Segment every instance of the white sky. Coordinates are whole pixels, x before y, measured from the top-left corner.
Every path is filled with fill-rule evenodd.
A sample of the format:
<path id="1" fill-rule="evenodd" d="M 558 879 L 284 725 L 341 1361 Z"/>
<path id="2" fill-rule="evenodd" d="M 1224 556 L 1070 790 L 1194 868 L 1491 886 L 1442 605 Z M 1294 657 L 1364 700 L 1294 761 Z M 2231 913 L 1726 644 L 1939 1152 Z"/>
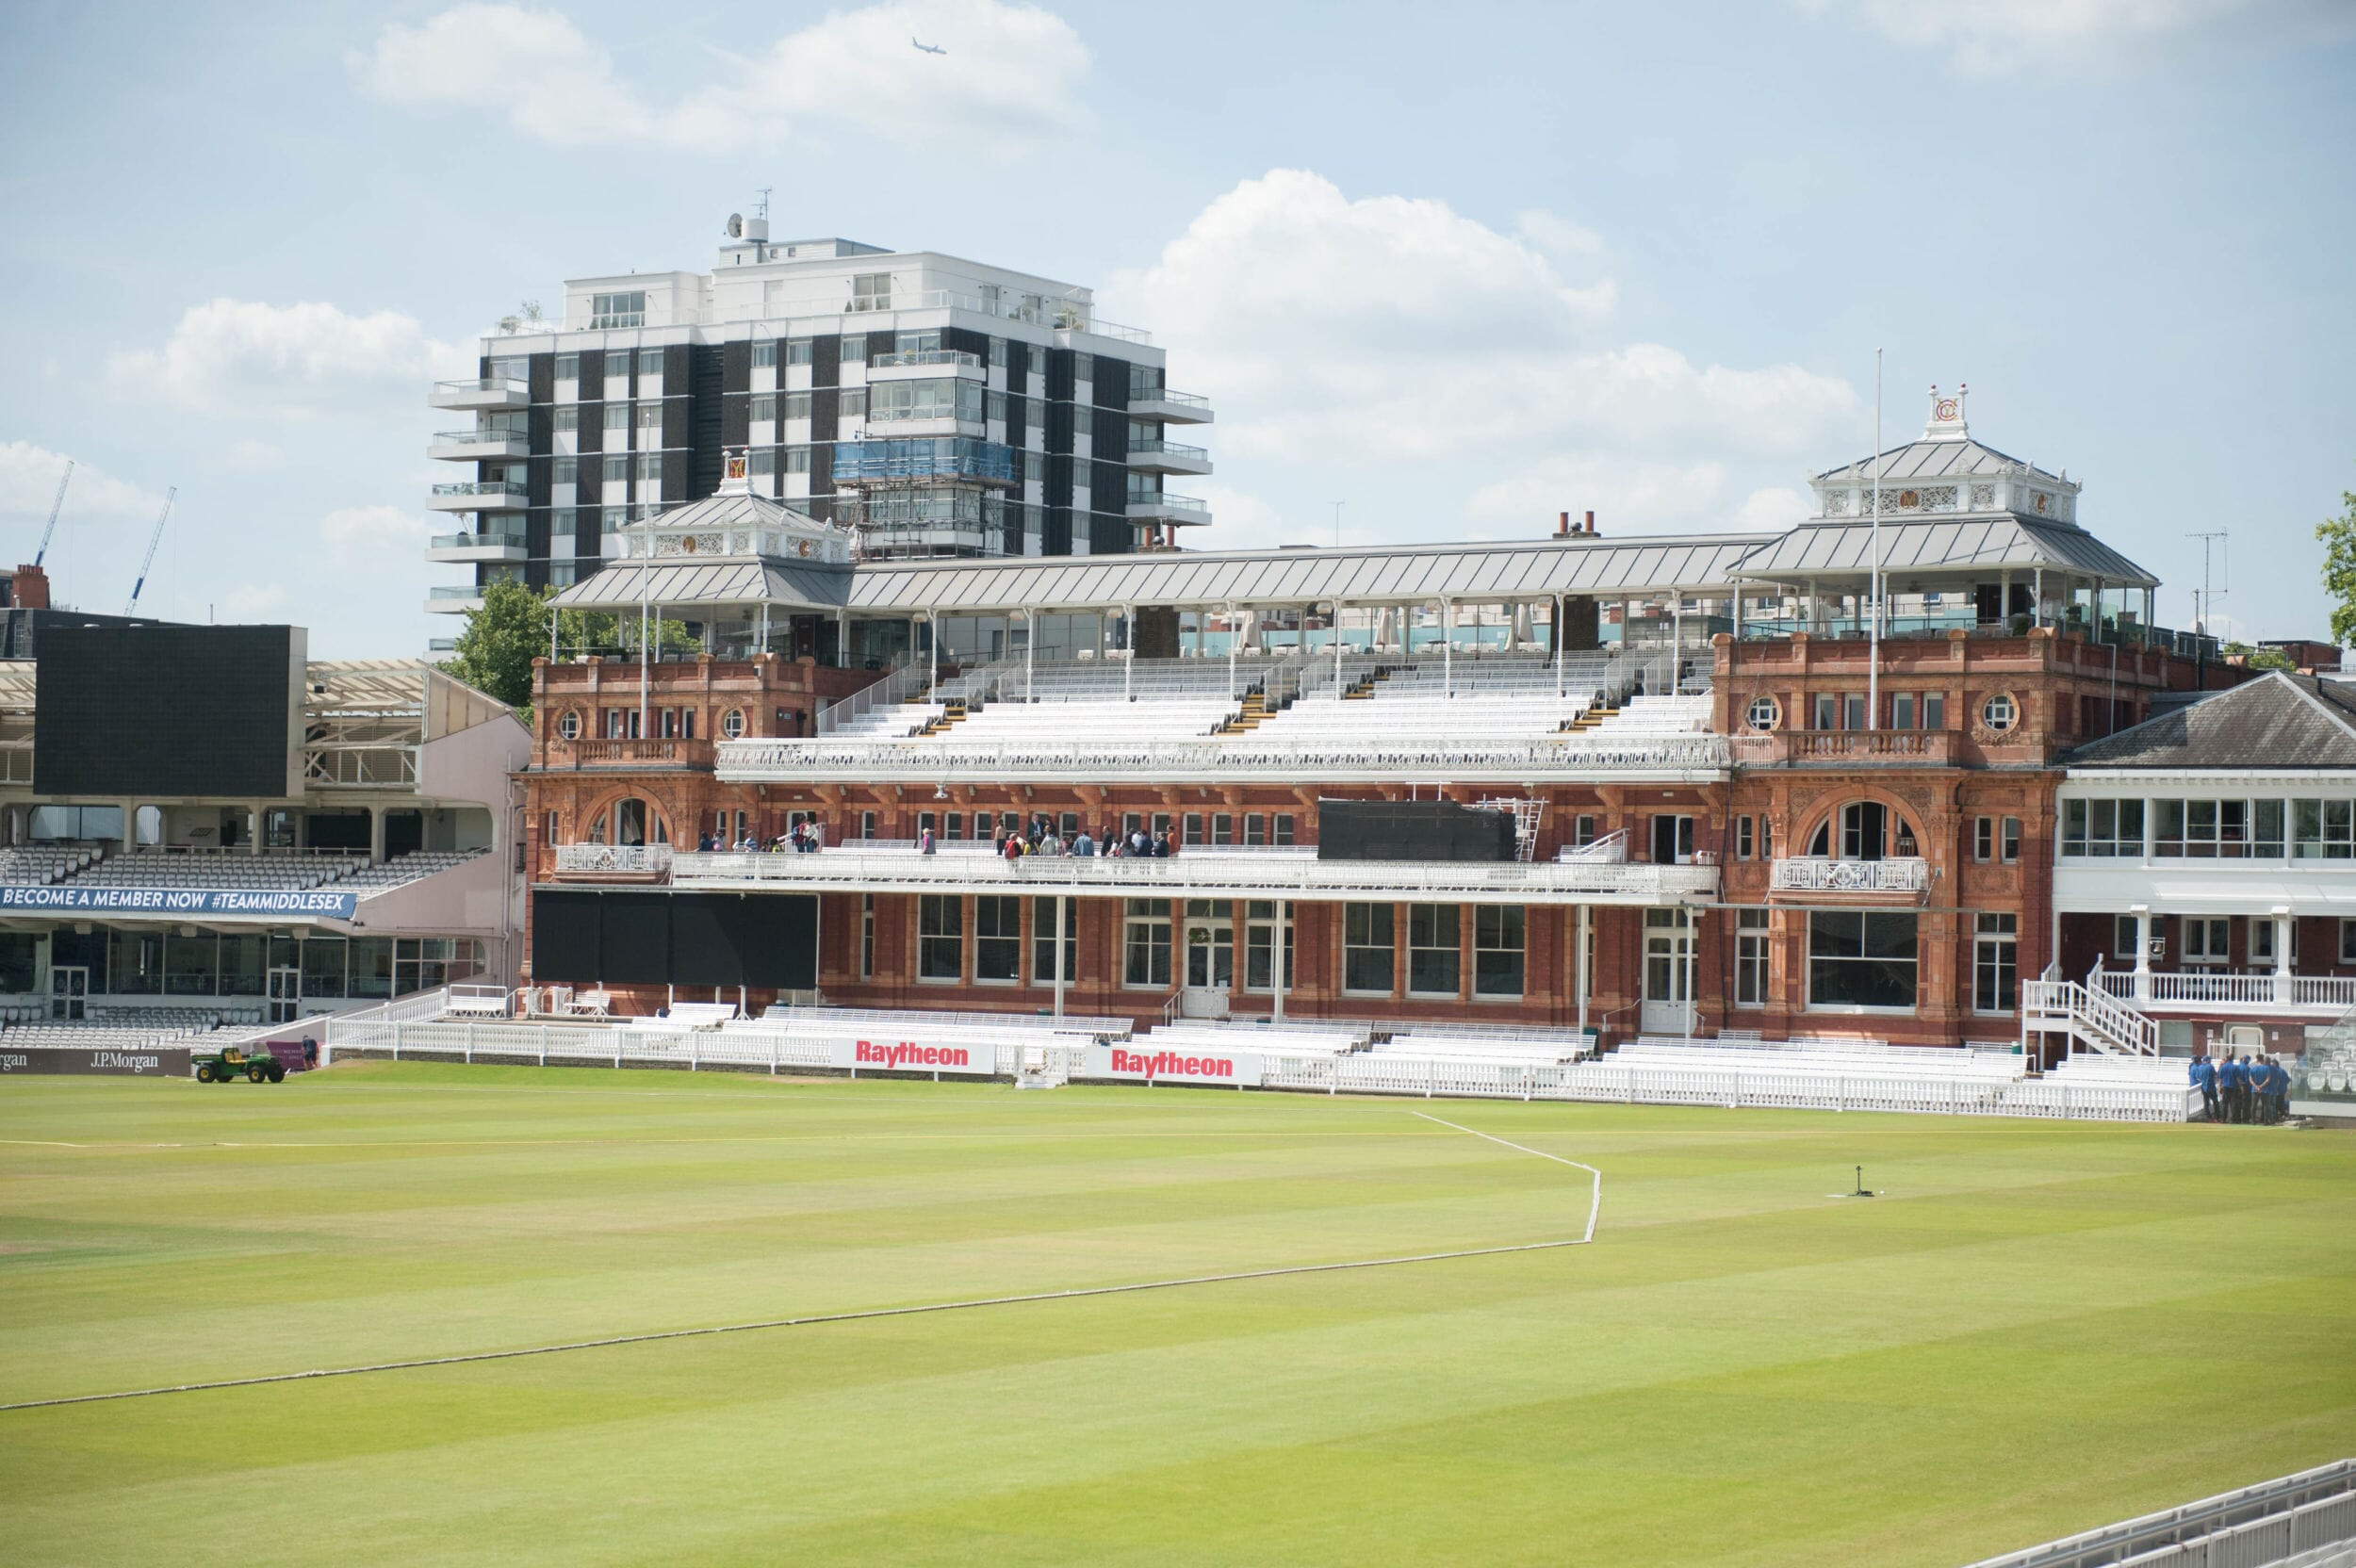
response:
<path id="1" fill-rule="evenodd" d="M 1216 401 L 1203 546 L 1329 541 L 1337 498 L 1350 540 L 1528 536 L 1591 507 L 1608 533 L 1779 525 L 1800 514 L 1807 475 L 1869 449 L 1873 348 L 1886 348 L 1890 437 L 1919 430 L 1927 383 L 1970 382 L 1974 435 L 2086 482 L 2081 519 L 2164 579 L 2162 620 L 2188 623 L 2203 530 L 2230 530 L 2224 613 L 2252 635 L 2321 634 L 2327 612 L 2312 530 L 2355 484 L 2356 8 L 2331 0 L 1827 0 L 1720 5 L 1019 7 L 984 0 L 914 0 L 832 11 L 817 6 L 7 7 L 0 14 L 0 555 L 30 560 L 63 453 L 81 461 L 50 564 L 64 600 L 119 610 L 167 484 L 181 492 L 142 609 L 185 617 L 295 619 L 321 656 L 410 655 L 456 625 L 421 612 L 428 586 L 463 578 L 420 559 L 430 464 L 424 385 L 521 300 L 557 301 L 564 276 L 710 264 L 723 218 L 775 186 L 774 231 L 944 250 L 1097 286 L 1105 317 L 1149 327 L 1170 353 L 1170 383 Z"/>

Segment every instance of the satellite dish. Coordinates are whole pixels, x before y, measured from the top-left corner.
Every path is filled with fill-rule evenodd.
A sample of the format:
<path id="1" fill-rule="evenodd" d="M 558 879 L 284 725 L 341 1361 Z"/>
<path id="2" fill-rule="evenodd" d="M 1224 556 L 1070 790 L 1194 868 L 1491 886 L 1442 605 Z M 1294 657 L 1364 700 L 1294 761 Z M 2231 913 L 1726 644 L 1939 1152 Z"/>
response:
<path id="1" fill-rule="evenodd" d="M 728 237 L 733 238 L 743 237 L 743 220 L 741 214 L 731 213 L 727 220 L 726 231 Z"/>

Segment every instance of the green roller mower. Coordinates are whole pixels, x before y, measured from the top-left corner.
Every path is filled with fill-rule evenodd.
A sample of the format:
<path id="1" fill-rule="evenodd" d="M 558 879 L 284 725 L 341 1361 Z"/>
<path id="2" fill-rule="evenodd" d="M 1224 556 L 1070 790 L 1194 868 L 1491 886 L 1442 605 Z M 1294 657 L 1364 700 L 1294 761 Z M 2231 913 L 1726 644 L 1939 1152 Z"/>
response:
<path id="1" fill-rule="evenodd" d="M 225 1083 L 240 1077 L 254 1084 L 282 1082 L 287 1073 L 285 1064 L 268 1053 L 254 1056 L 232 1045 L 213 1054 L 193 1056 L 195 1078 L 202 1083 Z"/>

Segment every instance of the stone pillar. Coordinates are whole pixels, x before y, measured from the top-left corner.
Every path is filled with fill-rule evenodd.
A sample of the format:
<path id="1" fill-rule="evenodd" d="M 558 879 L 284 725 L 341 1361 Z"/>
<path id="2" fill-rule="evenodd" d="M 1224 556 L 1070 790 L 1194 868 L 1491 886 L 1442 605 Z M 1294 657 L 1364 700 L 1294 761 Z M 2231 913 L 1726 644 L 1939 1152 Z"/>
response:
<path id="1" fill-rule="evenodd" d="M 2153 922 L 2151 914 L 2147 910 L 2139 910 L 2135 916 L 2136 926 L 2136 944 L 2134 958 L 2133 983 L 2135 999 L 2139 1004 L 2148 1004 L 2151 995 L 2151 974 L 2150 957 Z"/>
<path id="2" fill-rule="evenodd" d="M 2294 927 L 2292 918 L 2286 913 L 2278 913 L 2271 917 L 2274 934 L 2274 964 L 2273 986 L 2275 1005 L 2286 1007 L 2292 1004 L 2292 939 Z"/>
<path id="3" fill-rule="evenodd" d="M 369 807 L 370 825 L 370 864 L 383 864 L 386 858 L 385 810 L 381 805 Z"/>

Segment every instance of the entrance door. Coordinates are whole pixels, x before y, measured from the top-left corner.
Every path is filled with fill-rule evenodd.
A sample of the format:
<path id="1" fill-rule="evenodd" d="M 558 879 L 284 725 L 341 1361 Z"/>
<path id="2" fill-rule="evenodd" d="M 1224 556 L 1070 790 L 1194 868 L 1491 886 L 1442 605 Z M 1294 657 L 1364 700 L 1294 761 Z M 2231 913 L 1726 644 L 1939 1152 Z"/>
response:
<path id="1" fill-rule="evenodd" d="M 1191 1018 L 1227 1018 L 1233 979 L 1235 947 L 1232 903 L 1225 900 L 1189 900 L 1186 906 L 1186 973 L 1180 1011 Z"/>
<path id="2" fill-rule="evenodd" d="M 1639 1030 L 1647 1035 L 1690 1036 L 1694 1023 L 1696 946 L 1693 914 L 1682 908 L 1646 910 L 1643 994 Z"/>
<path id="3" fill-rule="evenodd" d="M 53 966 L 51 972 L 50 1003 L 50 1018 L 58 1021 L 84 1021 L 87 1016 L 87 1003 L 90 969 L 83 966 Z"/>
<path id="4" fill-rule="evenodd" d="M 271 968 L 268 974 L 268 1021 L 273 1024 L 292 1022 L 298 1016 L 301 984 L 301 971 L 295 968 Z"/>

